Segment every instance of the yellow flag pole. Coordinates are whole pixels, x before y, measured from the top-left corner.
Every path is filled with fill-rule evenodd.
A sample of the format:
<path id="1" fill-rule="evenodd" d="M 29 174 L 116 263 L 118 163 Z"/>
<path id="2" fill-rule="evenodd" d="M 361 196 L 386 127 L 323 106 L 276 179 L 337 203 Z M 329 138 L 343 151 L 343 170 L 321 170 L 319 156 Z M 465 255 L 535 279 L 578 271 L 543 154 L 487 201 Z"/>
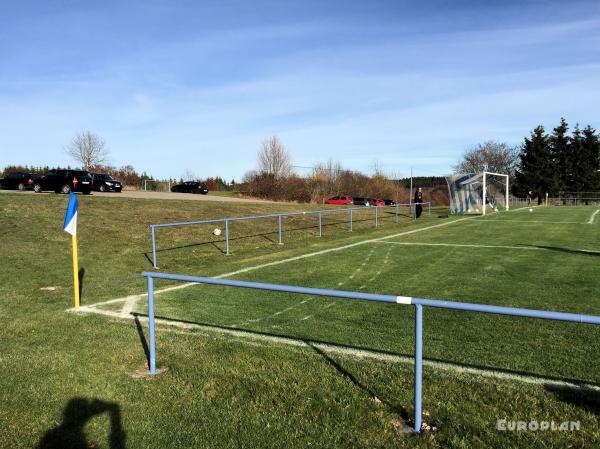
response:
<path id="1" fill-rule="evenodd" d="M 80 304 L 79 281 L 79 277 L 77 244 L 77 238 L 75 234 L 72 237 L 72 248 L 73 246 L 72 252 L 73 264 L 74 286 L 74 298 L 75 308 L 79 309 Z"/>

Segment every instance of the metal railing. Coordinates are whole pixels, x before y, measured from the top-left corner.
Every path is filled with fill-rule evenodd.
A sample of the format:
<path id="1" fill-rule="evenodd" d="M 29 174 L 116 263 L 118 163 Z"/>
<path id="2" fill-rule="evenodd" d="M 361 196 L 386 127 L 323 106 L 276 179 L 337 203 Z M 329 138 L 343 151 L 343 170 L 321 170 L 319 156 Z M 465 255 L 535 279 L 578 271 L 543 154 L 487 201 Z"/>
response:
<path id="1" fill-rule="evenodd" d="M 411 204 L 397 204 L 393 206 L 372 206 L 354 207 L 333 209 L 271 214 L 240 217 L 235 217 L 194 221 L 157 224 L 151 224 L 152 256 L 153 267 L 157 269 L 156 230 L 161 228 L 218 223 L 223 223 L 225 230 L 225 255 L 229 256 L 231 253 L 230 242 L 231 224 L 235 222 L 262 219 L 277 218 L 278 226 L 278 244 L 283 244 L 283 219 L 286 217 L 317 215 L 318 236 L 322 238 L 323 232 L 323 226 L 322 221 L 323 215 L 346 213 L 348 214 L 348 221 L 349 231 L 353 232 L 353 211 L 362 211 L 370 209 L 374 209 L 374 226 L 379 227 L 379 209 L 395 209 L 395 222 L 399 223 L 399 207 L 409 207 L 411 216 L 414 220 L 415 209 L 414 207 L 416 203 Z M 428 205 L 428 214 L 431 215 L 431 202 L 419 203 L 424 206 Z"/>
<path id="2" fill-rule="evenodd" d="M 156 374 L 155 322 L 154 305 L 154 279 L 163 279 L 195 283 L 216 285 L 312 295 L 374 301 L 406 305 L 411 305 L 415 306 L 414 393 L 414 432 L 420 432 L 422 421 L 422 368 L 423 360 L 422 349 L 423 307 L 427 307 L 533 318 L 589 324 L 600 325 L 600 316 L 558 312 L 488 305 L 411 297 L 386 295 L 324 289 L 285 285 L 252 282 L 152 272 L 143 272 L 142 275 L 147 278 L 148 298 L 149 344 L 149 374 Z"/>

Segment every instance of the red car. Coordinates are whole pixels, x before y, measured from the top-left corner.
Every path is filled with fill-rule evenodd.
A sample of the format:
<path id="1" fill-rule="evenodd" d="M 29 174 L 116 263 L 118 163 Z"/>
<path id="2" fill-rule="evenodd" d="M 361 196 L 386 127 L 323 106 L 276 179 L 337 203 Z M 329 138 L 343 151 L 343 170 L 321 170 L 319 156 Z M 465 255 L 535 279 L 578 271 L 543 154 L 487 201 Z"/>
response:
<path id="1" fill-rule="evenodd" d="M 326 204 L 343 205 L 353 204 L 353 200 L 352 197 L 344 195 L 339 195 L 331 198 L 325 201 Z"/>
<path id="2" fill-rule="evenodd" d="M 379 207 L 380 206 L 384 206 L 386 205 L 384 200 L 375 198 L 370 198 L 370 205 Z"/>

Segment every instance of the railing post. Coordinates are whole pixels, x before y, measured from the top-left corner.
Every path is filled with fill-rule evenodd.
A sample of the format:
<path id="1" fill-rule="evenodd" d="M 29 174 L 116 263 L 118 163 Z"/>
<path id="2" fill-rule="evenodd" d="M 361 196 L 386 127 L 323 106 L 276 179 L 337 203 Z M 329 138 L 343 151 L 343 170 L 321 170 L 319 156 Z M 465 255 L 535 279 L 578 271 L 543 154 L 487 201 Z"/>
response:
<path id="1" fill-rule="evenodd" d="M 431 213 L 431 200 L 429 203 L 429 209 L 428 214 L 430 217 Z"/>
<path id="2" fill-rule="evenodd" d="M 378 208 L 379 207 L 375 206 L 375 226 L 377 229 L 378 225 Z"/>
<path id="3" fill-rule="evenodd" d="M 282 242 L 282 217 L 280 214 L 278 217 L 278 244 L 280 245 L 284 244 Z"/>
<path id="4" fill-rule="evenodd" d="M 414 432 L 420 433 L 421 429 L 422 415 L 422 305 L 416 303 L 415 308 L 415 357 L 414 400 Z"/>
<path id="5" fill-rule="evenodd" d="M 229 235 L 229 224 L 228 220 L 225 220 L 225 229 L 226 247 L 226 255 L 229 256 L 230 254 Z"/>
<path id="6" fill-rule="evenodd" d="M 322 216 L 321 212 L 318 212 L 318 223 L 319 233 L 319 237 L 322 237 Z"/>
<path id="7" fill-rule="evenodd" d="M 352 218 L 353 210 L 351 207 L 349 210 L 350 215 L 349 216 L 349 230 L 351 233 L 353 229 Z"/>
<path id="8" fill-rule="evenodd" d="M 156 360 L 155 337 L 155 329 L 154 306 L 154 291 L 153 280 L 152 276 L 148 276 L 147 280 L 148 290 L 148 311 L 149 333 L 149 374 L 156 374 Z"/>
<path id="9" fill-rule="evenodd" d="M 399 221 L 398 208 L 398 204 L 396 204 L 395 209 L 396 223 L 397 225 Z"/>
<path id="10" fill-rule="evenodd" d="M 153 259 L 153 266 L 155 270 L 157 267 L 156 250 L 155 231 L 155 226 L 151 224 L 152 245 Z"/>

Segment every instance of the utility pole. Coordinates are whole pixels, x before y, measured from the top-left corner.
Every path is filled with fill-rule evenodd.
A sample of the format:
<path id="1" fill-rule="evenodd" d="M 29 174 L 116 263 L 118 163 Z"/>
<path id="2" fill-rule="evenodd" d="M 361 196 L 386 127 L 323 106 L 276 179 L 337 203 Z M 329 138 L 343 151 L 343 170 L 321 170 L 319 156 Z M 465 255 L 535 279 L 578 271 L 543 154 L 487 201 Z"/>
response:
<path id="1" fill-rule="evenodd" d="M 412 207 L 413 189 L 413 169 L 411 166 L 410 188 L 410 192 L 409 203 L 411 206 Z"/>

